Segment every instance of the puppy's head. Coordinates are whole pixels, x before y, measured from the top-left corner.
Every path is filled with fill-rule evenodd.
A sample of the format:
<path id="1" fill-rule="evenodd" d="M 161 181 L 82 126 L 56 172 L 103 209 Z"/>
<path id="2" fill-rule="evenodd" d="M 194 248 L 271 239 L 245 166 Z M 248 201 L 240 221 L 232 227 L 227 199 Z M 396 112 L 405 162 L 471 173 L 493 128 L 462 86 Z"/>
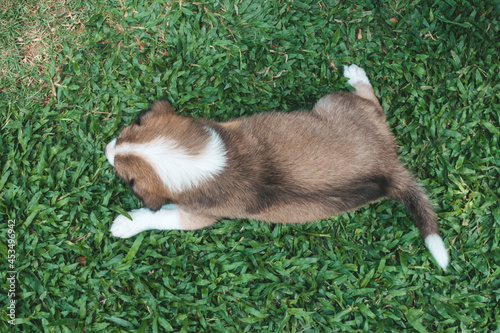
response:
<path id="1" fill-rule="evenodd" d="M 126 182 L 137 197 L 142 201 L 143 205 L 153 210 L 159 210 L 161 206 L 169 201 L 168 192 L 154 168 L 148 160 L 152 157 L 155 141 L 161 138 L 170 136 L 169 130 L 165 125 L 170 123 L 172 119 L 175 115 L 172 107 L 168 101 L 161 101 L 155 103 L 150 110 L 144 111 L 139 114 L 133 123 L 124 128 L 122 132 L 106 146 L 105 151 L 106 156 L 110 164 L 114 166 L 119 176 Z"/>
<path id="2" fill-rule="evenodd" d="M 150 110 L 141 113 L 133 123 L 129 125 L 114 139 L 105 147 L 105 153 L 108 160 L 115 168 L 119 176 L 127 182 L 136 196 L 142 201 L 143 205 L 153 210 L 159 210 L 161 206 L 174 200 L 175 195 L 194 186 L 214 173 L 218 172 L 225 166 L 225 152 L 221 141 L 217 134 L 199 122 L 187 117 L 174 113 L 171 104 L 165 101 L 155 102 Z"/>

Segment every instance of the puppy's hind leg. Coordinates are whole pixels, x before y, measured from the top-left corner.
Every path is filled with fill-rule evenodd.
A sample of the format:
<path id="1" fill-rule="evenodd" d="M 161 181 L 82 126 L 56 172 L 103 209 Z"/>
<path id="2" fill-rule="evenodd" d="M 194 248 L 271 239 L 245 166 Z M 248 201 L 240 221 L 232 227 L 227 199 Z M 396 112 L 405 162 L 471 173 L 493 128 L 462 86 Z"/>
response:
<path id="1" fill-rule="evenodd" d="M 348 84 L 356 89 L 353 93 L 374 103 L 377 108 L 383 113 L 383 111 L 377 98 L 374 93 L 373 88 L 367 76 L 365 70 L 354 64 L 349 66 L 344 66 L 344 76 L 349 79 Z"/>
<path id="2" fill-rule="evenodd" d="M 166 205 L 156 212 L 146 208 L 137 209 L 130 212 L 131 220 L 123 215 L 118 216 L 115 220 L 110 230 L 113 236 L 121 238 L 128 238 L 146 230 L 192 230 L 204 228 L 214 223 L 216 219 L 189 214 L 179 209 L 174 205 Z"/>

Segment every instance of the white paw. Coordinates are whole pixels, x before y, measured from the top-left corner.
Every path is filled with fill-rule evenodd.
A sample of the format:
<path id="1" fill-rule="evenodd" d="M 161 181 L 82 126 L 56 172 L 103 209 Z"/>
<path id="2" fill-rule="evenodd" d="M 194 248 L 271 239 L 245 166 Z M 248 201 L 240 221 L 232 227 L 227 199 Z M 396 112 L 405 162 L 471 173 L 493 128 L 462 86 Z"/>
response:
<path id="1" fill-rule="evenodd" d="M 119 215 L 114 221 L 112 225 L 110 230 L 113 236 L 121 238 L 128 238 L 137 234 L 144 230 L 144 225 L 141 220 L 140 216 L 145 214 L 141 214 L 141 211 L 147 211 L 147 209 L 139 209 L 129 212 L 129 214 L 133 220 L 129 219 L 123 215 Z"/>
<path id="2" fill-rule="evenodd" d="M 144 208 L 133 210 L 128 214 L 132 217 L 132 221 L 123 215 L 118 216 L 113 223 L 110 230 L 114 237 L 128 238 L 146 230 L 181 230 L 185 229 L 181 226 L 180 219 L 180 215 L 179 211 L 175 205 L 165 205 L 158 211 L 151 211 L 150 209 Z"/>
<path id="3" fill-rule="evenodd" d="M 365 70 L 354 64 L 353 64 L 349 66 L 344 66 L 344 76 L 349 79 L 348 84 L 352 86 L 359 82 L 370 84 L 370 83 L 366 74 Z"/>

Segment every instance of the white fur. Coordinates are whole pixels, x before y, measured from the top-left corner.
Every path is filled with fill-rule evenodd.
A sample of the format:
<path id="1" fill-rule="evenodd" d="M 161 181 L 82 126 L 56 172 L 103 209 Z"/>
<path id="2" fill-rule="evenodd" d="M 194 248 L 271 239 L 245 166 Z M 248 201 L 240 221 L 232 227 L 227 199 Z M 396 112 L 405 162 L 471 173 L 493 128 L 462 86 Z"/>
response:
<path id="1" fill-rule="evenodd" d="M 354 87 L 358 82 L 363 83 L 370 85 L 371 85 L 367 76 L 365 70 L 354 64 L 349 66 L 344 66 L 344 76 L 349 79 L 348 84 Z"/>
<path id="2" fill-rule="evenodd" d="M 105 154 L 107 158 L 109 163 L 113 166 L 114 166 L 114 162 L 115 152 L 116 143 L 117 139 L 115 138 L 106 146 L 105 150 Z"/>
<path id="3" fill-rule="evenodd" d="M 217 132 L 210 128 L 206 128 L 210 135 L 210 140 L 202 153 L 198 155 L 190 155 L 187 151 L 172 140 L 165 138 L 157 138 L 150 142 L 142 144 L 127 143 L 118 145 L 115 149 L 115 156 L 119 154 L 132 154 L 137 155 L 143 158 L 151 164 L 162 181 L 173 192 L 180 192 L 195 187 L 204 181 L 214 177 L 222 172 L 227 163 L 226 151 L 223 143 Z M 108 161 L 112 158 L 108 156 Z"/>
<path id="4" fill-rule="evenodd" d="M 146 230 L 156 229 L 159 230 L 183 230 L 180 224 L 179 211 L 175 205 L 164 205 L 159 211 L 154 212 L 146 208 L 137 209 L 130 212 L 129 213 L 132 218 L 132 221 L 123 215 L 119 215 L 115 220 L 110 230 L 114 237 L 128 238 Z"/>
<path id="5" fill-rule="evenodd" d="M 440 267 L 441 267 L 445 272 L 449 263 L 449 258 L 444 243 L 442 239 L 439 235 L 435 234 L 431 234 L 425 238 L 425 243 L 427 247 L 433 256 Z"/>

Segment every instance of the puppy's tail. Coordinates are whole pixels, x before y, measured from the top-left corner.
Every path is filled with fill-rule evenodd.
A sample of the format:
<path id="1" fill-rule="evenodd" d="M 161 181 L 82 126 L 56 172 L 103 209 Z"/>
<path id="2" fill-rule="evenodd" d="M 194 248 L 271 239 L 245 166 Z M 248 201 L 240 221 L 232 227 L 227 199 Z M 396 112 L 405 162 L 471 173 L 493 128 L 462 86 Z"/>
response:
<path id="1" fill-rule="evenodd" d="M 443 241 L 439 234 L 436 216 L 430 202 L 423 189 L 419 186 L 411 175 L 405 170 L 390 190 L 389 196 L 404 203 L 407 209 L 412 215 L 416 225 L 427 247 L 440 267 L 445 271 L 449 263 L 449 258 Z"/>

